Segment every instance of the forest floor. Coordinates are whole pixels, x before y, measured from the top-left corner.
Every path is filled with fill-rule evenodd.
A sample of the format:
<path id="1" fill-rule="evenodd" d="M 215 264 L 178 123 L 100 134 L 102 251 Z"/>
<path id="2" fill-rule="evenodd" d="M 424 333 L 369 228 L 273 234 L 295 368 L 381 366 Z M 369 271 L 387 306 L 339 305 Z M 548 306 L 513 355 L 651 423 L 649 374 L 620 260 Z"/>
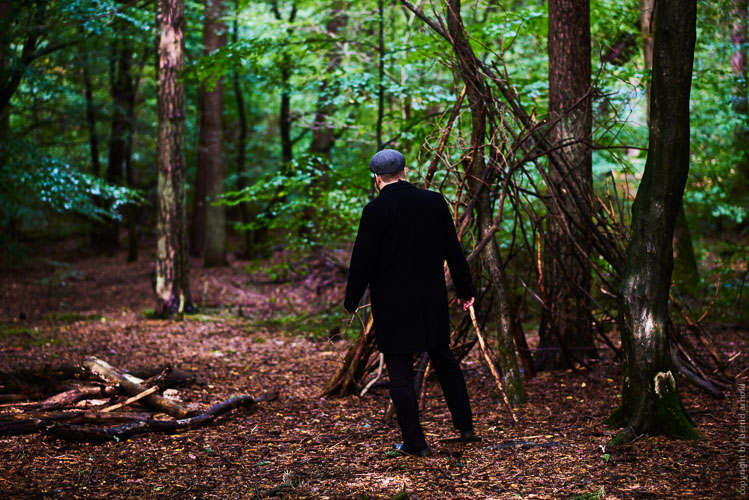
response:
<path id="1" fill-rule="evenodd" d="M 647 436 L 615 449 L 605 446 L 615 432 L 601 424 L 620 400 L 620 365 L 607 348 L 591 371 L 542 373 L 525 382 L 529 403 L 517 409 L 517 425 L 500 403 L 492 376 L 473 351 L 463 363 L 481 442 L 458 446 L 439 441 L 455 436 L 437 381 L 430 377 L 422 420 L 434 453 L 428 458 L 390 457 L 385 452 L 400 438 L 396 427 L 385 425 L 383 417 L 388 398 L 386 384 L 375 385 L 364 397 L 324 398 L 319 395 L 345 353 L 350 340 L 330 340 L 317 330 L 315 335 L 302 333 L 325 313 L 346 328 L 340 305 L 346 276 L 326 259 L 309 259 L 286 281 L 272 282 L 266 273 L 246 267 L 250 263 L 233 260 L 228 268 L 203 269 L 193 261 L 192 295 L 202 312 L 179 321 L 150 320 L 145 312 L 155 304 L 151 284 L 152 256 L 127 265 L 121 252 L 112 257 L 85 257 L 59 250 L 53 260 L 36 259 L 28 268 L 0 273 L 0 374 L 25 372 L 64 365 L 77 365 L 90 354 L 130 371 L 167 364 L 200 373 L 205 383 L 178 390 L 185 406 L 204 408 L 238 394 L 256 395 L 278 388 L 280 399 L 259 404 L 254 412 L 235 410 L 206 426 L 177 434 L 148 434 L 101 444 L 74 443 L 38 433 L 0 438 L 0 496 L 8 498 L 48 497 L 61 498 L 390 498 L 404 492 L 412 498 L 738 498 L 742 478 L 740 446 L 745 443 L 745 391 L 728 392 L 724 400 L 714 400 L 680 380 L 681 398 L 705 439 L 685 442 Z M 725 358 L 741 351 L 729 370 L 735 375 L 749 366 L 749 326 L 710 325 L 709 332 Z M 20 411 L 5 403 L 0 412 Z"/>

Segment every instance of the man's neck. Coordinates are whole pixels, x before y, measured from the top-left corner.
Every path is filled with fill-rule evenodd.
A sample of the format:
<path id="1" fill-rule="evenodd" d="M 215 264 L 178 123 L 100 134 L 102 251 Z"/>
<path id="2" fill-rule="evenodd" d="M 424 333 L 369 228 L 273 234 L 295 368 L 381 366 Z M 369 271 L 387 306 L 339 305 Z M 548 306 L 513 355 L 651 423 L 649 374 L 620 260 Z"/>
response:
<path id="1" fill-rule="evenodd" d="M 388 185 L 393 184 L 394 184 L 401 181 L 405 181 L 405 179 L 403 178 L 399 178 L 392 181 L 388 182 L 386 182 L 382 181 L 380 188 L 381 189 Z"/>

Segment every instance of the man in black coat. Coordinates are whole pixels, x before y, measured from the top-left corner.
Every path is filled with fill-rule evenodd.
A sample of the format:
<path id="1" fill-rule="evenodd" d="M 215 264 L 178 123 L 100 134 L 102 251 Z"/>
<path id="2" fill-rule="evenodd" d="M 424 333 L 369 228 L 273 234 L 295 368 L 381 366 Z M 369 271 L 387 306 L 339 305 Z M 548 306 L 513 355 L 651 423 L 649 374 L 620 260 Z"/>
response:
<path id="1" fill-rule="evenodd" d="M 384 355 L 390 381 L 390 391 L 403 437 L 403 443 L 395 448 L 416 455 L 427 455 L 429 450 L 419 419 L 417 398 L 414 386 L 413 353 L 428 352 L 443 391 L 454 425 L 464 439 L 474 439 L 471 408 L 462 372 L 449 347 L 450 324 L 443 263 L 447 261 L 459 300 L 466 309 L 471 305 L 475 294 L 468 265 L 459 243 L 448 207 L 441 194 L 417 188 L 405 180 L 405 158 L 398 151 L 386 149 L 375 154 L 369 163 L 381 194 L 364 207 L 350 264 L 344 307 L 350 313 L 354 313 L 365 290 L 369 284 L 377 347 Z"/>

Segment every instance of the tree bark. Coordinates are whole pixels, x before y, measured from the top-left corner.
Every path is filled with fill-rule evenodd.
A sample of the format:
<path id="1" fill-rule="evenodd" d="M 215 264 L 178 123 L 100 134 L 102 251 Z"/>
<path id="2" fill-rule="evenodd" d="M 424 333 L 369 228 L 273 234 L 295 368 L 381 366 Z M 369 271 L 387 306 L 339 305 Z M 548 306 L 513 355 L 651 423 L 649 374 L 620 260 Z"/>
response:
<path id="1" fill-rule="evenodd" d="M 674 252 L 674 265 L 673 278 L 682 285 L 682 290 L 690 295 L 694 292 L 699 280 L 699 274 L 690 232 L 682 202 L 679 208 L 677 216 L 673 242 Z M 653 34 L 656 27 L 656 21 L 654 13 L 655 0 L 640 0 L 640 21 L 643 49 L 643 57 L 646 70 L 652 70 L 653 64 L 653 47 L 654 39 Z M 649 78 L 646 83 L 648 123 L 650 119 L 650 105 L 651 83 Z"/>
<path id="2" fill-rule="evenodd" d="M 85 50 L 81 52 L 82 71 L 83 75 L 84 92 L 86 104 L 86 120 L 88 128 L 90 157 L 91 157 L 92 172 L 95 177 L 100 177 L 101 173 L 101 168 L 99 156 L 98 134 L 96 132 L 96 109 L 93 97 L 93 86 L 91 81 L 88 54 Z"/>
<path id="3" fill-rule="evenodd" d="M 447 26 L 453 41 L 453 49 L 458 65 L 458 71 L 465 84 L 472 119 L 471 140 L 471 151 L 466 160 L 466 168 L 473 180 L 471 192 L 474 192 L 484 175 L 485 165 L 484 149 L 486 130 L 486 114 L 487 101 L 490 97 L 490 92 L 474 62 L 475 58 L 463 25 L 460 10 L 460 0 L 448 0 L 447 5 Z M 490 282 L 498 299 L 495 303 L 494 312 L 497 323 L 498 350 L 506 394 L 512 404 L 524 403 L 526 399 L 516 355 L 513 337 L 513 324 L 514 320 L 504 285 L 503 272 L 496 242 L 492 236 L 481 255 L 482 264 L 489 270 Z M 480 241 L 492 231 L 493 220 L 489 189 L 484 186 L 479 195 L 476 211 Z"/>
<path id="4" fill-rule="evenodd" d="M 184 145 L 184 88 L 178 76 L 183 67 L 184 35 L 184 0 L 160 0 L 158 19 L 160 32 L 158 86 L 158 135 L 159 139 L 158 158 L 158 203 L 157 226 L 156 301 L 155 313 L 159 316 L 172 316 L 192 309 L 189 281 L 189 264 L 187 248 L 184 178 L 185 174 Z"/>
<path id="5" fill-rule="evenodd" d="M 749 19 L 749 0 L 734 0 L 732 14 L 734 20 L 731 39 L 735 49 L 732 59 L 732 72 L 734 76 L 733 104 L 732 109 L 743 118 L 734 133 L 734 150 L 745 152 L 736 165 L 739 177 L 744 180 L 749 177 L 749 86 L 747 70 L 747 45 L 749 41 L 747 34 Z M 732 191 L 736 200 L 747 200 L 746 182 L 738 181 Z M 744 220 L 743 227 L 748 223 Z"/>
<path id="6" fill-rule="evenodd" d="M 325 78 L 321 80 L 318 97 L 317 108 L 313 125 L 312 138 L 310 145 L 310 153 L 329 157 L 335 142 L 335 129 L 330 123 L 330 118 L 335 111 L 335 107 L 331 102 L 333 97 L 338 94 L 338 84 L 335 73 L 342 60 L 342 55 L 336 44 L 332 43 L 330 48 L 327 52 L 327 62 L 325 70 Z M 345 12 L 343 2 L 336 2 L 332 7 L 332 11 L 326 25 L 326 31 L 332 40 L 347 23 L 348 17 Z"/>
<path id="7" fill-rule="evenodd" d="M 118 29 L 121 34 L 117 38 L 112 44 L 110 65 L 111 69 L 110 77 L 111 81 L 112 115 L 109 143 L 109 150 L 106 179 L 111 185 L 123 185 L 123 176 L 129 152 L 130 136 L 132 132 L 132 117 L 127 115 L 134 97 L 131 69 L 133 51 L 128 33 L 121 33 L 126 28 L 124 22 L 118 21 Z M 116 218 L 107 222 L 107 230 L 99 237 L 103 239 L 97 243 L 97 247 L 110 253 L 119 247 L 119 222 Z"/>
<path id="8" fill-rule="evenodd" d="M 196 255 L 203 255 L 205 267 L 226 265 L 225 245 L 226 239 L 226 224 L 225 205 L 214 205 L 223 192 L 224 169 L 223 152 L 223 79 L 219 78 L 212 90 L 204 82 L 201 86 L 200 97 L 200 135 L 198 149 L 198 163 L 191 236 L 191 254 Z M 208 54 L 226 45 L 227 30 L 222 18 L 224 14 L 223 0 L 205 0 L 204 30 L 203 34 L 204 54 Z"/>
<path id="9" fill-rule="evenodd" d="M 668 336 L 668 297 L 673 266 L 672 239 L 677 215 L 689 169 L 689 100 L 696 33 L 696 0 L 659 0 L 656 6 L 658 23 L 655 32 L 649 144 L 646 166 L 632 209 L 631 235 L 619 295 L 619 307 L 623 357 L 622 407 L 614 418 L 627 425 L 614 439 L 614 443 L 630 441 L 641 434 L 661 434 L 676 438 L 693 438 L 698 435 L 693 422 L 686 413 L 681 402 L 673 375 Z"/>
<path id="10" fill-rule="evenodd" d="M 591 74 L 590 23 L 589 2 L 578 0 L 549 0 L 548 50 L 549 54 L 549 101 L 550 119 L 557 122 L 551 133 L 552 144 L 575 143 L 551 154 L 564 158 L 557 163 L 564 168 L 550 168 L 548 175 L 550 200 L 547 204 L 546 229 L 544 237 L 543 274 L 544 279 L 542 293 L 545 303 L 539 328 L 539 350 L 535 355 L 536 369 L 547 370 L 570 368 L 572 360 L 568 359 L 560 343 L 577 359 L 584 361 L 596 355 L 593 340 L 592 326 L 589 321 L 590 301 L 590 257 L 592 246 L 589 220 L 592 209 L 592 159 L 590 146 L 592 125 L 592 118 L 590 98 Z M 568 192 L 573 188 L 587 206 L 582 210 Z"/>
<path id="11" fill-rule="evenodd" d="M 242 92 L 240 77 L 238 71 L 232 72 L 232 82 L 238 115 L 239 125 L 239 129 L 237 137 L 237 155 L 236 160 L 237 182 L 237 190 L 240 191 L 248 186 L 248 178 L 249 174 L 246 170 L 246 155 L 248 131 L 247 115 L 245 109 L 244 96 Z M 243 229 L 244 241 L 244 248 L 243 253 L 246 258 L 251 255 L 253 247 L 253 233 L 255 232 L 248 229 Z M 236 43 L 238 40 L 240 5 L 239 0 L 235 0 L 235 14 L 232 33 L 232 42 Z M 242 225 L 246 227 L 250 222 L 251 218 L 250 216 L 249 203 L 240 203 L 239 207 Z"/>

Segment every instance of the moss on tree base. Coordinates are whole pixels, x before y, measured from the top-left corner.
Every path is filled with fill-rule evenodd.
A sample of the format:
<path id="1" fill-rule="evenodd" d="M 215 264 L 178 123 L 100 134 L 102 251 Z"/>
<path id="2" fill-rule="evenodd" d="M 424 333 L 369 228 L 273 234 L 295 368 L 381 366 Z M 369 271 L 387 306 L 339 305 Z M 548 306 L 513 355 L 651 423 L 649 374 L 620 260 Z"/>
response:
<path id="1" fill-rule="evenodd" d="M 672 439 L 685 440 L 701 439 L 702 437 L 696 428 L 695 423 L 685 410 L 679 397 L 675 382 L 671 371 L 657 373 L 653 380 L 650 396 L 641 402 L 629 416 L 625 415 L 623 405 L 616 408 L 604 423 L 626 425 L 608 444 L 615 445 L 629 442 L 644 434 L 665 436 Z"/>
<path id="2" fill-rule="evenodd" d="M 620 428 L 624 426 L 626 422 L 623 412 L 622 406 L 618 405 L 607 418 L 603 420 L 603 424 L 612 429 Z"/>

